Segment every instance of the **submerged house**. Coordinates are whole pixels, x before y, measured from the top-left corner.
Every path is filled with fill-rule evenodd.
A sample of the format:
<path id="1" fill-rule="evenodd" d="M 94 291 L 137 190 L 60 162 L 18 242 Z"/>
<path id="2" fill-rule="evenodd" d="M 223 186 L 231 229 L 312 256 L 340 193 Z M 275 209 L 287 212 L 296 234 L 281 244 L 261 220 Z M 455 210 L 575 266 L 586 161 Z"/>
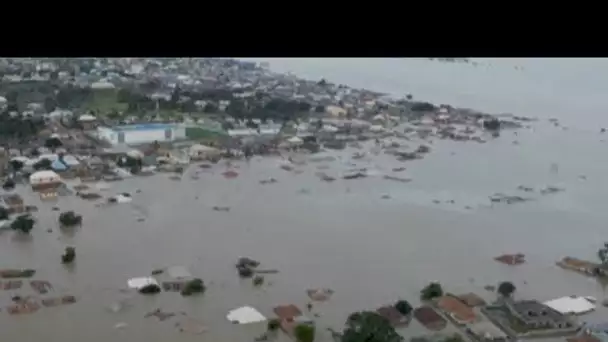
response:
<path id="1" fill-rule="evenodd" d="M 34 191 L 40 191 L 48 189 L 56 189 L 62 182 L 61 178 L 56 172 L 49 170 L 45 170 L 43 171 L 39 171 L 32 174 L 29 179 L 30 183 Z"/>
<path id="2" fill-rule="evenodd" d="M 563 314 L 535 300 L 512 301 L 508 300 L 503 304 L 510 314 L 529 330 L 566 330 L 571 329 L 576 330 L 576 328 L 572 322 Z"/>

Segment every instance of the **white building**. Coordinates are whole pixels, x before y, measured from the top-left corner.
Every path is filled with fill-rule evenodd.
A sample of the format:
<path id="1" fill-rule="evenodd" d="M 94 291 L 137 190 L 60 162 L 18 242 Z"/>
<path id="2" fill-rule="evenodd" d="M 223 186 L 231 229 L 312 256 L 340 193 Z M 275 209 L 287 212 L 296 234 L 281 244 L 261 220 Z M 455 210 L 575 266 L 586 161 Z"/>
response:
<path id="1" fill-rule="evenodd" d="M 185 126 L 177 124 L 153 123 L 149 123 L 145 124 L 139 124 L 118 126 L 110 128 L 108 127 L 98 127 L 97 130 L 98 138 L 103 139 L 114 145 L 119 144 L 123 144 L 132 145 L 150 143 L 156 141 L 173 141 L 179 139 L 183 139 L 186 137 Z"/>
<path id="2" fill-rule="evenodd" d="M 29 179 L 31 187 L 36 190 L 44 188 L 53 187 L 58 185 L 62 182 L 60 177 L 57 173 L 47 170 L 39 171 L 32 174 Z"/>

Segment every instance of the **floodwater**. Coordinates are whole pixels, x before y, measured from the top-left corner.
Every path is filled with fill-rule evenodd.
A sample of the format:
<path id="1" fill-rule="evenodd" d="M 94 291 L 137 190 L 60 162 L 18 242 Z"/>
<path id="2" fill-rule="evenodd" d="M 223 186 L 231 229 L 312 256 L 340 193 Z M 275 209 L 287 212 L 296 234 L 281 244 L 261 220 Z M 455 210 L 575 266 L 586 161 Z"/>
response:
<path id="1" fill-rule="evenodd" d="M 350 312 L 378 307 L 404 298 L 417 305 L 420 289 L 431 281 L 440 281 L 449 293 L 476 292 L 490 300 L 495 296 L 482 288 L 508 279 L 517 286 L 517 297 L 544 300 L 571 294 L 604 297 L 603 288 L 591 279 L 557 268 L 554 261 L 568 255 L 591 259 L 606 238 L 605 223 L 608 216 L 603 203 L 607 188 L 608 159 L 599 129 L 608 103 L 597 101 L 585 106 L 573 89 L 567 97 L 557 75 L 543 81 L 549 88 L 524 97 L 525 89 L 537 89 L 520 75 L 499 81 L 504 69 L 493 79 L 496 94 L 477 78 L 490 78 L 491 68 L 423 61 L 386 61 L 392 66 L 403 67 L 403 78 L 387 75 L 388 67 L 372 70 L 379 61 L 352 60 L 338 70 L 336 61 L 286 62 L 282 67 L 317 79 L 316 73 L 345 84 L 346 68 L 350 68 L 351 85 L 410 94 L 428 100 L 474 107 L 542 118 L 557 117 L 572 127 L 566 131 L 542 120 L 517 134 L 507 132 L 486 144 L 434 141 L 431 153 L 423 160 L 401 163 L 383 154 L 351 162 L 375 170 L 378 175 L 390 173 L 393 167 L 405 166 L 408 170 L 394 175 L 413 178 L 411 183 L 394 182 L 378 176 L 325 183 L 314 176 L 321 164 L 330 166 L 325 172 L 336 177 L 349 167 L 351 151 L 330 154 L 340 159 L 297 167 L 302 173 L 290 173 L 279 168 L 282 160 L 269 158 L 237 163 L 239 178 L 227 180 L 221 174 L 227 167 L 221 163 L 206 173 L 191 165 L 181 181 L 170 180 L 166 174 L 112 183 L 107 195 L 130 191 L 134 202 L 101 208 L 75 197 L 61 197 L 57 204 L 40 202 L 28 188 L 17 188 L 30 204 L 39 205 L 38 224 L 30 239 L 16 238 L 11 231 L 0 234 L 0 257 L 2 268 L 37 268 L 36 278 L 52 281 L 56 293 L 77 295 L 81 301 L 71 306 L 43 309 L 33 315 L 11 316 L 0 310 L 2 337 L 36 341 L 62 341 L 68 338 L 96 342 L 110 339 L 136 341 L 198 340 L 249 341 L 264 331 L 265 325 L 235 326 L 225 320 L 227 311 L 248 304 L 270 317 L 274 306 L 291 302 L 304 308 L 308 300 L 305 289 L 326 286 L 336 290 L 331 300 L 314 306 L 320 332 L 326 325 L 339 329 Z M 147 275 L 155 268 L 186 264 L 196 276 L 203 278 L 209 287 L 203 296 L 184 298 L 173 292 L 150 297 L 121 293 L 130 277 Z M 157 307 L 167 311 L 182 311 L 205 322 L 209 330 L 201 337 L 178 332 L 174 325 L 178 318 L 162 322 L 143 316 Z M 263 267 L 280 269 L 279 274 L 265 276 L 267 284 L 260 288 L 238 278 L 233 265 L 239 256 L 249 256 L 262 262 Z M 71 235 L 59 232 L 54 205 L 83 214 L 85 224 Z M 498 192 L 534 197 L 534 201 L 511 205 L 490 205 L 487 196 Z M 513 268 L 493 261 L 494 255 L 525 252 L 528 263 Z M 517 192 L 519 184 L 538 188 L 553 185 L 565 188 L 564 192 L 544 196 Z M 60 258 L 65 246 L 76 246 L 76 265 L 72 270 L 61 265 Z M 545 72 L 540 61 L 514 61 L 524 65 L 524 71 L 509 69 L 512 73 L 536 72 L 539 79 Z M 560 80 L 574 83 L 578 61 L 561 61 L 569 71 Z M 122 313 L 111 313 L 106 307 L 123 298 L 132 305 Z M 426 332 L 416 322 L 401 331 L 406 337 Z M 600 307 L 597 312 L 581 319 L 599 322 L 608 311 Z M 0 300 L 5 306 L 11 295 L 27 291 L 0 291 Z M 414 87 L 418 82 L 410 62 L 420 71 L 420 90 Z M 276 184 L 261 185 L 259 181 L 271 177 L 278 179 Z M 230 212 L 213 211 L 212 206 L 230 206 Z M 129 324 L 125 329 L 113 329 L 119 321 Z M 602 90 L 588 84 L 584 93 Z M 464 82 L 450 93 L 448 85 Z M 547 100 L 544 112 L 537 96 Z M 558 173 L 550 172 L 553 163 L 559 164 Z M 323 332 L 317 340 L 329 341 Z M 198 181 L 189 177 L 199 171 Z M 489 61 L 505 68 L 502 61 Z M 586 76 L 588 64 L 579 73 Z M 588 82 L 599 82 L 598 76 Z"/>

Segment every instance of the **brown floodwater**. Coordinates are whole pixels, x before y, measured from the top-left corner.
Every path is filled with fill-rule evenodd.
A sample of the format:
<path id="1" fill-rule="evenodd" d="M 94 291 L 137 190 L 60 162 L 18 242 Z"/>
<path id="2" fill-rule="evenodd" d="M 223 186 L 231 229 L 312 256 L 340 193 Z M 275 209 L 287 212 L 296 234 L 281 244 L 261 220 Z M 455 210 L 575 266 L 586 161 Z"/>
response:
<path id="1" fill-rule="evenodd" d="M 235 162 L 240 177 L 226 180 L 221 173 L 228 168 L 223 162 L 206 171 L 192 164 L 180 181 L 171 180 L 167 173 L 110 183 L 111 188 L 102 192 L 106 197 L 127 191 L 133 195 L 132 203 L 100 207 L 74 196 L 60 197 L 57 203 L 43 202 L 25 185 L 16 190 L 31 204 L 39 206 L 38 223 L 30 238 L 22 238 L 9 231 L 0 234 L 0 268 L 36 268 L 36 279 L 52 281 L 55 294 L 73 294 L 80 299 L 75 305 L 43 309 L 31 315 L 10 316 L 5 308 L 13 294 L 33 294 L 27 285 L 20 291 L 0 291 L 0 326 L 3 338 L 30 341 L 59 341 L 85 339 L 89 341 L 186 341 L 195 340 L 250 341 L 265 330 L 265 323 L 241 326 L 231 324 L 224 317 L 229 310 L 248 304 L 270 317 L 275 305 L 293 303 L 304 309 L 308 300 L 305 289 L 326 286 L 336 291 L 330 301 L 314 305 L 313 313 L 318 313 L 319 341 L 330 341 L 323 327 L 340 328 L 350 312 L 376 308 L 403 298 L 417 305 L 420 289 L 431 281 L 439 281 L 452 293 L 476 292 L 491 301 L 495 296 L 482 288 L 508 279 L 517 285 L 517 297 L 547 300 L 566 295 L 591 295 L 603 300 L 605 291 L 594 280 L 557 268 L 555 261 L 567 255 L 593 259 L 606 236 L 602 196 L 608 185 L 604 180 L 608 165 L 600 140 L 590 135 L 541 126 L 533 130 L 522 130 L 517 137 L 508 132 L 485 144 L 436 141 L 426 159 L 402 163 L 384 154 L 351 161 L 353 150 L 325 153 L 338 158 L 331 162 L 311 162 L 294 168 L 302 173 L 282 171 L 280 158 L 255 158 L 249 162 Z M 121 292 L 130 277 L 147 276 L 153 269 L 183 264 L 209 285 L 205 295 L 183 298 L 177 293 L 163 293 L 153 296 Z M 178 317 L 160 323 L 154 318 L 144 318 L 146 313 L 155 309 L 182 312 L 205 323 L 209 330 L 202 337 L 180 333 L 175 327 Z M 258 259 L 264 268 L 279 268 L 280 273 L 266 276 L 266 284 L 261 289 L 238 277 L 233 264 L 240 255 Z M 83 226 L 70 235 L 58 230 L 56 206 L 64 210 L 73 210 L 85 216 Z M 363 179 L 323 182 L 314 174 L 320 171 L 338 177 L 353 165 L 370 169 L 372 176 Z M 534 201 L 515 205 L 490 204 L 488 196 L 498 191 L 533 197 Z M 524 252 L 528 263 L 514 268 L 493 261 L 498 254 Z M 567 191 L 550 195 L 516 192 L 519 184 L 539 188 L 552 184 L 564 187 Z M 77 256 L 74 268 L 66 268 L 60 262 L 65 246 L 75 246 Z M 408 168 L 395 176 L 413 178 L 409 184 L 382 179 L 399 165 Z M 401 331 L 406 337 L 427 332 L 415 322 Z M 131 304 L 124 312 L 112 313 L 108 308 L 119 299 Z M 608 311 L 600 306 L 596 312 L 583 319 L 598 322 Z M 214 206 L 230 206 L 230 212 L 213 211 Z M 262 185 L 259 181 L 272 177 L 279 182 Z M 559 162 L 559 173 L 550 172 L 553 162 Z M 116 323 L 127 323 L 125 329 L 114 329 Z M 560 150 L 553 147 L 559 140 Z M 198 171 L 198 180 L 191 179 Z"/>

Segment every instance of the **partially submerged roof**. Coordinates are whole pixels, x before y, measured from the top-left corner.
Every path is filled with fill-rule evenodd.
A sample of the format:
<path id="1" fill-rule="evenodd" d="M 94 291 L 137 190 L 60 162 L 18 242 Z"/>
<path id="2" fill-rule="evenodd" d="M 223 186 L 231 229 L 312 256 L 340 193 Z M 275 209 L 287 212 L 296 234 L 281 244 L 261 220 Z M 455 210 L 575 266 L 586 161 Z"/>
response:
<path id="1" fill-rule="evenodd" d="M 377 309 L 376 312 L 381 316 L 388 320 L 392 326 L 397 327 L 406 325 L 409 323 L 409 319 L 405 316 L 400 313 L 394 306 L 384 306 Z"/>
<path id="2" fill-rule="evenodd" d="M 151 277 L 140 277 L 136 278 L 132 278 L 128 280 L 128 284 L 129 288 L 136 289 L 138 290 L 146 286 L 150 285 L 154 285 L 159 286 L 158 282 L 153 278 Z"/>
<path id="3" fill-rule="evenodd" d="M 544 302 L 543 304 L 563 314 L 582 314 L 590 312 L 595 309 L 595 305 L 588 300 L 584 297 L 576 296 L 567 296 Z"/>
<path id="4" fill-rule="evenodd" d="M 266 317 L 264 316 L 258 311 L 254 307 L 245 306 L 233 310 L 228 313 L 226 317 L 229 321 L 234 322 L 240 324 L 246 324 L 262 322 L 266 320 Z"/>
<path id="5" fill-rule="evenodd" d="M 167 269 L 167 272 L 171 278 L 179 279 L 188 278 L 192 277 L 192 275 L 188 269 L 184 266 L 172 266 Z"/>
<path id="6" fill-rule="evenodd" d="M 292 304 L 287 304 L 289 305 L 282 305 L 278 306 L 273 309 L 274 312 L 280 319 L 285 320 L 289 320 L 299 316 L 303 314 L 302 313 L 300 309 L 296 306 Z"/>
<path id="7" fill-rule="evenodd" d="M 475 334 L 489 340 L 507 338 L 508 336 L 507 334 L 491 322 L 487 320 L 481 320 L 483 321 L 476 322 L 468 325 L 468 328 Z"/>
<path id="8" fill-rule="evenodd" d="M 475 321 L 476 317 L 475 313 L 472 309 L 462 302 L 457 298 L 449 295 L 445 295 L 437 300 L 437 306 L 442 310 L 448 313 L 456 320 L 463 323 L 467 323 Z"/>
<path id="9" fill-rule="evenodd" d="M 458 296 L 458 297 L 461 301 L 470 307 L 475 307 L 482 306 L 486 304 L 485 300 L 478 296 L 477 294 L 473 293 L 468 293 Z"/>
<path id="10" fill-rule="evenodd" d="M 428 329 L 435 330 L 441 330 L 447 325 L 447 321 L 432 308 L 428 306 L 422 306 L 414 310 L 414 317 L 424 326 Z"/>

